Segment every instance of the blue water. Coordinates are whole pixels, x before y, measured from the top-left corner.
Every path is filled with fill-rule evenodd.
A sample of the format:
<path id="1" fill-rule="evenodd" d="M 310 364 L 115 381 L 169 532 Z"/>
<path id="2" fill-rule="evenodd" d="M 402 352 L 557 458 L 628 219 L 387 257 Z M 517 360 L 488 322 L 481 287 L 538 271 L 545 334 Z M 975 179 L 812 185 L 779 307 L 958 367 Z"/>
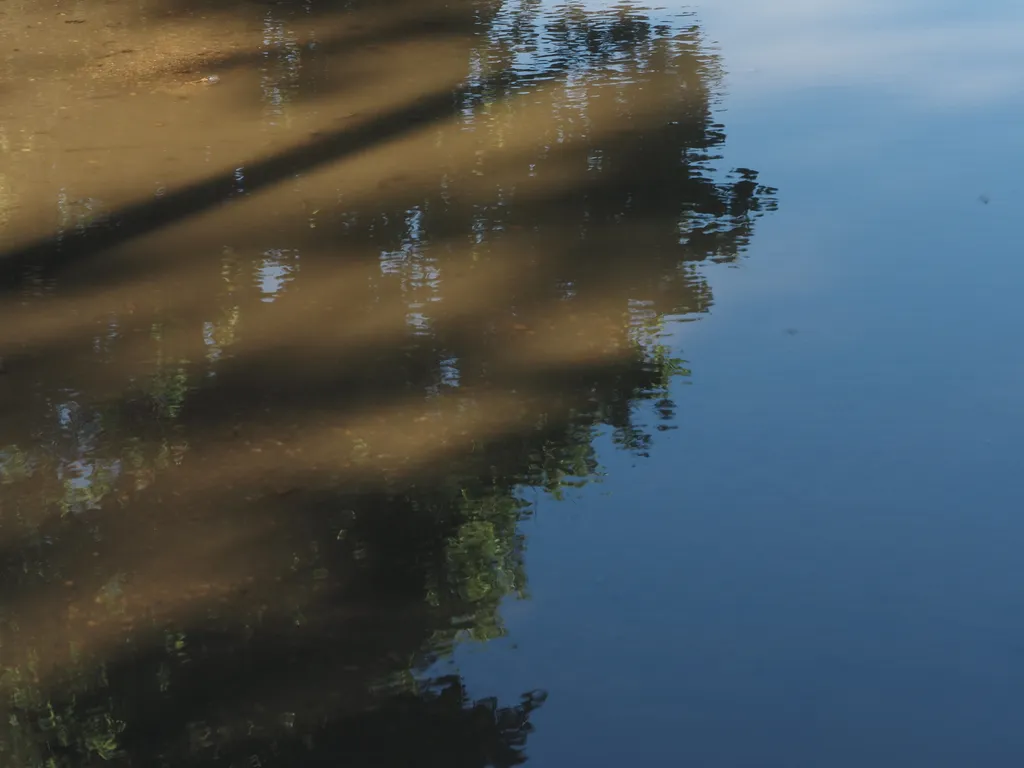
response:
<path id="1" fill-rule="evenodd" d="M 731 162 L 754 165 L 780 189 L 780 211 L 762 222 L 747 257 L 737 267 L 707 267 L 716 303 L 701 321 L 676 325 L 672 344 L 693 368 L 693 377 L 675 386 L 679 430 L 660 434 L 648 459 L 600 450 L 608 475 L 566 504 L 541 501 L 536 517 L 525 525 L 531 600 L 506 604 L 508 638 L 459 649 L 456 662 L 476 693 L 543 687 L 550 693 L 528 744 L 529 765 L 858 766 L 1018 766 L 1024 759 L 1024 613 L 1021 437 L 1024 433 L 1024 301 L 1024 236 L 1018 220 L 1024 93 L 1024 17 L 1015 3 L 904 3 L 896 13 L 880 5 L 725 2 L 696 10 L 731 72 L 722 103 Z"/>

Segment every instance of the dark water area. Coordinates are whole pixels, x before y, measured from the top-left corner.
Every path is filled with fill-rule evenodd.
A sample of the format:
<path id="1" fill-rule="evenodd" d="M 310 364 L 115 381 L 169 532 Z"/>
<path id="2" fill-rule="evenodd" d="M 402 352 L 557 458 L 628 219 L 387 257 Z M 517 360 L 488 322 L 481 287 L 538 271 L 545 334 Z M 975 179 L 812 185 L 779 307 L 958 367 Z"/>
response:
<path id="1" fill-rule="evenodd" d="M 0 18 L 0 767 L 234 766 L 1019 766 L 1024 759 L 1024 642 L 1021 503 L 1024 237 L 1016 221 L 1024 99 L 1024 15 L 1014 4 L 729 2 L 690 6 L 483 0 L 440 2 L 25 2 L 5 0 Z"/>

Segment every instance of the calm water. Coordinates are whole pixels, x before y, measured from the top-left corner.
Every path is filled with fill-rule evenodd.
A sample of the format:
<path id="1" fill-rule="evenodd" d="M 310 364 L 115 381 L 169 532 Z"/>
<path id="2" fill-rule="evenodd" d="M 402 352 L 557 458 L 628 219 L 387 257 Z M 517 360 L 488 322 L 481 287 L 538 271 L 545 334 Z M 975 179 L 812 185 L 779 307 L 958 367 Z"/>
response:
<path id="1" fill-rule="evenodd" d="M 694 766 L 711 768 L 1024 765 L 1023 463 L 1024 459 L 1024 239 L 1018 222 L 1024 108 L 1024 13 L 1018 3 L 726 1 L 695 6 L 483 0 L 403 2 L 3 2 L 0 14 L 0 766 L 13 766 Z"/>

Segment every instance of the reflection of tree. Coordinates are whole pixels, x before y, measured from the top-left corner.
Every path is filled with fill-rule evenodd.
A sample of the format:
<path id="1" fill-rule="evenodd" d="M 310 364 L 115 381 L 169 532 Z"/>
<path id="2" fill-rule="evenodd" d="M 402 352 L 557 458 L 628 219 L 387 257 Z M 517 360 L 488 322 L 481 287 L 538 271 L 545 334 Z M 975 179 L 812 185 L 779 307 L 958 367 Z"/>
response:
<path id="1" fill-rule="evenodd" d="M 496 700 L 470 701 L 457 675 L 424 682 L 412 690 L 393 690 L 373 704 L 326 723 L 301 712 L 284 711 L 264 714 L 237 705 L 238 716 L 228 719 L 190 721 L 180 733 L 173 730 L 181 726 L 174 710 L 126 711 L 133 698 L 124 692 L 155 682 L 165 696 L 154 697 L 162 703 L 172 699 L 167 679 L 152 681 L 106 679 L 106 669 L 70 678 L 62 698 L 56 701 L 33 683 L 8 670 L 3 681 L 12 698 L 2 746 L 3 764 L 12 768 L 72 768 L 83 765 L 120 763 L 128 757 L 145 759 L 147 765 L 339 765 L 368 766 L 421 764 L 510 767 L 526 762 L 522 752 L 530 730 L 529 714 L 545 700 L 541 692 L 526 693 L 518 705 L 498 708 Z M 179 652 L 180 637 L 169 637 L 168 657 Z M 117 719 L 110 711 L 122 713 L 133 725 Z M 116 700 L 107 698 L 118 684 Z"/>
<path id="2" fill-rule="evenodd" d="M 422 689 L 425 670 L 463 639 L 487 640 L 502 635 L 501 601 L 528 593 L 519 522 L 530 510 L 523 488 L 543 489 L 557 497 L 601 473 L 593 441 L 603 432 L 624 449 L 644 454 L 675 416 L 669 383 L 689 371 L 662 341 L 667 316 L 706 312 L 713 296 L 696 262 L 738 259 L 773 195 L 749 169 L 718 177 L 711 166 L 725 133 L 710 111 L 718 63 L 703 51 L 698 29 L 657 24 L 625 6 L 597 15 L 567 3 L 551 14 L 528 0 L 497 13 L 487 38 L 473 50 L 457 128 L 438 132 L 436 174 L 378 201 L 348 200 L 316 212 L 316 237 L 340 242 L 346 249 L 344 315 L 321 291 L 340 268 L 337 260 L 312 257 L 308 216 L 274 237 L 293 248 L 247 253 L 226 248 L 190 284 L 202 316 L 179 311 L 173 287 L 137 300 L 153 311 L 114 308 L 107 323 L 65 344 L 61 369 L 48 370 L 43 392 L 25 392 L 14 439 L 0 450 L 0 529 L 15 545 L 5 554 L 10 605 L 2 619 L 3 684 L 13 698 L 0 742 L 12 766 L 77 765 L 108 759 L 150 765 L 315 764 L 402 764 L 408 748 L 428 757 L 420 762 L 473 766 L 518 764 L 535 696 L 512 708 L 467 701 L 459 679 Z M 152 552 L 189 555 L 227 530 L 245 543 L 247 557 L 228 580 L 214 567 L 200 574 L 179 572 L 171 595 L 143 585 Z M 351 342 L 342 325 L 364 317 L 382 318 L 378 335 L 332 352 L 303 353 L 304 333 Z M 260 461 L 249 475 L 192 488 L 210 446 L 223 448 L 225 468 Z M 392 436 L 410 428 L 410 421 L 449 451 L 427 468 Z M 29 616 L 30 594 L 50 594 L 63 583 L 81 597 L 59 616 Z M 459 288 L 505 272 L 513 277 L 467 313 Z M 107 641 L 48 651 L 40 637 L 89 637 L 104 630 Z M 314 457 L 300 427 L 311 423 L 337 436 Z M 301 331 L 266 349 L 266 338 L 293 317 L 302 317 Z M 372 420 L 394 402 L 409 403 L 396 426 Z M 471 433 L 500 406 L 501 430 Z M 452 414 L 466 416 L 468 436 L 453 434 Z M 289 65 L 317 67 L 315 51 Z M 366 415 L 362 432 L 350 427 L 353 415 Z M 59 509 L 60 519 L 41 520 L 45 509 Z"/>

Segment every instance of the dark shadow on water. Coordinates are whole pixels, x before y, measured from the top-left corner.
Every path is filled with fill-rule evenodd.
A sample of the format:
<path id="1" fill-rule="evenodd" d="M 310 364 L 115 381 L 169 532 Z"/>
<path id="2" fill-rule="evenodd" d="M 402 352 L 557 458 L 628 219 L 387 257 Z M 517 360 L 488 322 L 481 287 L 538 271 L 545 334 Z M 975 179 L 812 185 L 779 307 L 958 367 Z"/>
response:
<path id="1" fill-rule="evenodd" d="M 233 170 L 198 181 L 165 196 L 136 203 L 112 214 L 102 224 L 79 231 L 61 234 L 0 255 L 0 284 L 9 289 L 18 286 L 24 279 L 29 267 L 33 268 L 31 274 L 51 274 L 67 264 L 79 264 L 111 248 L 201 213 L 229 200 L 238 194 L 238 183 Z M 251 194 L 323 164 L 336 161 L 381 142 L 392 140 L 451 114 L 458 102 L 457 95 L 447 90 L 368 121 L 360 126 L 338 130 L 273 156 L 246 166 L 246 190 Z"/>

